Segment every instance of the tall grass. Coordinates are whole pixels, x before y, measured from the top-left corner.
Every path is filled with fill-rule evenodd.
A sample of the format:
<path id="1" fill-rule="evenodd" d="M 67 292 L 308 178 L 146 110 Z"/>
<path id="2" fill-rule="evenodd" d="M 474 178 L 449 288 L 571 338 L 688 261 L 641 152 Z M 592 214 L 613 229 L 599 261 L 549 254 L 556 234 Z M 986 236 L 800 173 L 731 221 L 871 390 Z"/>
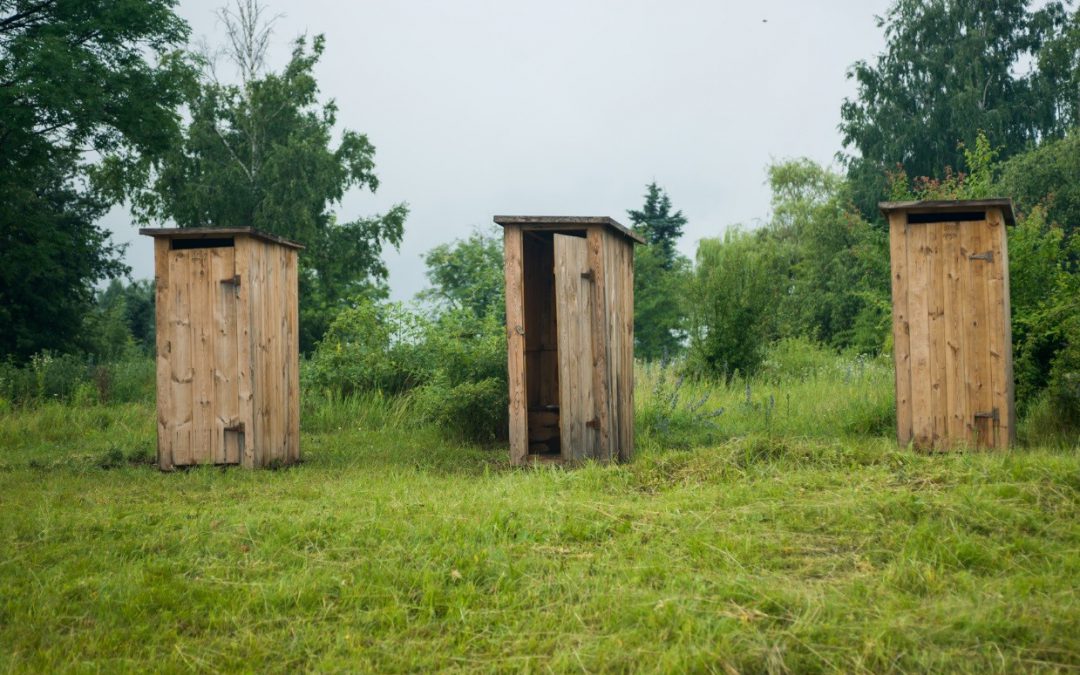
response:
<path id="1" fill-rule="evenodd" d="M 437 427 L 412 426 L 394 399 L 305 402 L 323 416 L 303 426 L 304 464 L 278 472 L 204 468 L 165 475 L 126 454 L 152 446 L 154 414 L 150 404 L 72 407 L 53 403 L 0 415 L 0 670 L 15 672 L 114 670 L 374 671 L 935 672 L 1067 671 L 1080 665 L 1080 451 L 1043 450 L 927 456 L 898 449 L 890 438 L 789 436 L 752 430 L 686 452 L 649 444 L 631 465 L 521 470 L 509 467 L 505 451 L 446 443 Z"/>
<path id="2" fill-rule="evenodd" d="M 759 434 L 796 438 L 885 437 L 894 434 L 895 406 L 892 365 L 888 359 L 836 355 L 805 341 L 786 340 L 772 347 L 759 374 L 749 378 L 734 377 L 730 383 L 681 377 L 677 365 L 662 363 L 639 365 L 636 374 L 636 415 L 639 443 L 650 448 L 684 448 L 706 445 L 734 437 Z"/>
<path id="3" fill-rule="evenodd" d="M 453 442 L 440 425 L 422 422 L 410 398 L 372 393 L 341 398 L 305 390 L 302 399 L 302 464 L 274 472 L 206 467 L 163 475 L 148 463 L 156 438 L 154 402 L 66 404 L 50 399 L 0 413 L 0 671 L 328 671 L 973 672 L 1064 671 L 1080 669 L 1080 446 L 1030 447 L 1009 452 L 923 455 L 895 447 L 891 425 L 891 371 L 887 361 L 840 357 L 790 343 L 775 351 L 761 375 L 724 386 L 679 378 L 674 365 L 640 367 L 636 399 L 640 455 L 630 465 L 521 469 L 510 467 L 506 450 Z"/>

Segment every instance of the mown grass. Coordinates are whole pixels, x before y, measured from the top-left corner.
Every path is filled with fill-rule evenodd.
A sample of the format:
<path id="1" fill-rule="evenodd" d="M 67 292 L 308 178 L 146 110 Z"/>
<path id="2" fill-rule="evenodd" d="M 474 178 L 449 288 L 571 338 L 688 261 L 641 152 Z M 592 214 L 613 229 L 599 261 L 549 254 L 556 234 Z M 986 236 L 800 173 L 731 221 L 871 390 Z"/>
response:
<path id="1" fill-rule="evenodd" d="M 505 448 L 451 445 L 437 429 L 411 426 L 407 402 L 375 395 L 343 401 L 304 400 L 303 465 L 283 470 L 250 472 L 207 468 L 162 475 L 151 464 L 155 419 L 151 404 L 71 406 L 49 404 L 0 416 L 0 670 L 399 671 L 457 670 L 730 672 L 1061 671 L 1080 669 L 1080 449 L 1076 446 L 931 456 L 896 448 L 891 440 L 891 379 L 873 361 L 858 372 L 837 364 L 774 380 L 724 387 L 682 382 L 652 369 L 638 374 L 639 457 L 627 466 L 521 469 L 508 467 Z"/>

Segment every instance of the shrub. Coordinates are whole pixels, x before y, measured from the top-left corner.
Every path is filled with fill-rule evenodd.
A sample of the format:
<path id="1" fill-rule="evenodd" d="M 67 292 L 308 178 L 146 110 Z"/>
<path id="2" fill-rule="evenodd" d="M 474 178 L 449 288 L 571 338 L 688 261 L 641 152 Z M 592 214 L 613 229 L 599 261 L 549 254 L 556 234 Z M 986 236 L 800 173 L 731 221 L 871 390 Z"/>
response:
<path id="1" fill-rule="evenodd" d="M 307 370 L 308 384 L 342 397 L 365 391 L 401 392 L 425 382 L 427 367 L 418 351 L 425 331 L 426 321 L 399 303 L 376 303 L 369 300 L 361 300 L 338 313 L 318 346 Z"/>
<path id="2" fill-rule="evenodd" d="M 505 378 L 487 378 L 477 381 L 468 381 L 452 386 L 445 378 L 441 377 L 435 381 L 418 389 L 414 401 L 422 420 L 434 424 L 459 439 L 477 442 L 489 442 L 506 439 L 508 424 L 508 394 Z"/>
<path id="3" fill-rule="evenodd" d="M 155 365 L 152 358 L 138 356 L 113 363 L 94 364 L 82 356 L 75 354 L 56 355 L 49 352 L 42 352 L 32 357 L 28 365 L 19 366 L 10 361 L 0 362 L 0 397 L 8 401 L 10 405 L 33 405 L 48 400 L 86 405 L 101 403 L 153 401 L 155 393 Z"/>
<path id="4" fill-rule="evenodd" d="M 363 301 L 341 312 L 303 370 L 304 384 L 337 399 L 376 392 L 395 395 L 415 392 L 415 410 L 422 419 L 437 424 L 457 438 L 485 442 L 504 437 L 506 432 L 506 343 L 501 320 L 494 313 L 479 319 L 471 310 L 450 310 L 433 319 L 422 316 L 419 310 L 399 304 Z"/>

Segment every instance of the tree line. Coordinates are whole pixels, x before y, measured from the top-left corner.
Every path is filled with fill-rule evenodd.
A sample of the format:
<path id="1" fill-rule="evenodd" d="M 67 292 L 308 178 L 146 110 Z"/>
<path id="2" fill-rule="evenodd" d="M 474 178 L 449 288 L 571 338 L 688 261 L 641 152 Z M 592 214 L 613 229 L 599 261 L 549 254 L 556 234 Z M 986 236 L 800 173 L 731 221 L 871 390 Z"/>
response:
<path id="1" fill-rule="evenodd" d="M 462 386 L 491 406 L 501 394 L 502 259 L 498 236 L 487 229 L 434 248 L 424 258 L 431 287 L 418 298 L 425 310 L 388 302 L 383 251 L 400 243 L 408 213 L 405 203 L 377 215 L 340 213 L 341 198 L 349 189 L 377 190 L 374 144 L 361 132 L 337 129 L 337 105 L 322 96 L 313 71 L 326 46 L 323 37 L 297 39 L 285 67 L 272 71 L 265 61 L 273 24 L 256 0 L 238 0 L 220 13 L 228 37 L 224 60 L 188 48 L 189 27 L 175 15 L 175 0 L 148 0 L 119 7 L 110 1 L 0 0 L 0 356 L 19 362 L 46 350 L 112 358 L 123 349 L 152 350 L 152 290 L 146 282 L 126 283 L 121 250 L 97 222 L 111 205 L 126 204 L 137 223 L 186 227 L 251 226 L 305 243 L 300 280 L 302 350 L 311 357 L 310 384 L 344 393 L 366 388 L 395 391 L 442 386 L 432 400 L 462 400 Z M 1065 2 L 1034 3 L 1026 0 L 896 0 L 878 22 L 886 37 L 885 51 L 848 69 L 857 91 L 838 110 L 842 143 L 835 168 L 796 158 L 767 167 L 771 212 L 760 229 L 733 228 L 699 242 L 692 260 L 678 251 L 688 218 L 656 182 L 646 185 L 642 205 L 626 209 L 631 226 L 647 241 L 635 258 L 635 334 L 639 359 L 677 361 L 688 375 L 732 380 L 759 370 L 766 345 L 791 336 L 813 340 L 834 349 L 876 354 L 891 351 L 887 229 L 875 205 L 882 199 L 1005 196 L 1015 199 L 1019 224 L 1009 232 L 1017 388 L 1021 406 L 1042 406 L 1057 418 L 1080 421 L 1080 238 L 1080 11 Z"/>

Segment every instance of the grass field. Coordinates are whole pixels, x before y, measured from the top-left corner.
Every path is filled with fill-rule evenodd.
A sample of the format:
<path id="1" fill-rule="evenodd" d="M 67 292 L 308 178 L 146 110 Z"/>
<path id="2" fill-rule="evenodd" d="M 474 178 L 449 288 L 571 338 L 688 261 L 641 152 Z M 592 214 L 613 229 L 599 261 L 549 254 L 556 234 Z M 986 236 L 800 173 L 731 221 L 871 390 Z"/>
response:
<path id="1" fill-rule="evenodd" d="M 1066 671 L 1080 669 L 1080 452 L 1075 443 L 996 454 L 919 455 L 891 443 L 891 380 L 885 363 L 841 360 L 802 374 L 719 387 L 683 383 L 656 367 L 638 373 L 638 458 L 627 466 L 511 470 L 504 449 L 448 444 L 436 429 L 411 428 L 407 402 L 370 397 L 342 402 L 304 401 L 303 465 L 278 471 L 202 469 L 163 474 L 148 463 L 154 444 L 152 404 L 42 406 L 0 413 L 0 671 L 232 670 L 280 672 L 302 670 L 696 671 L 701 672 Z"/>

